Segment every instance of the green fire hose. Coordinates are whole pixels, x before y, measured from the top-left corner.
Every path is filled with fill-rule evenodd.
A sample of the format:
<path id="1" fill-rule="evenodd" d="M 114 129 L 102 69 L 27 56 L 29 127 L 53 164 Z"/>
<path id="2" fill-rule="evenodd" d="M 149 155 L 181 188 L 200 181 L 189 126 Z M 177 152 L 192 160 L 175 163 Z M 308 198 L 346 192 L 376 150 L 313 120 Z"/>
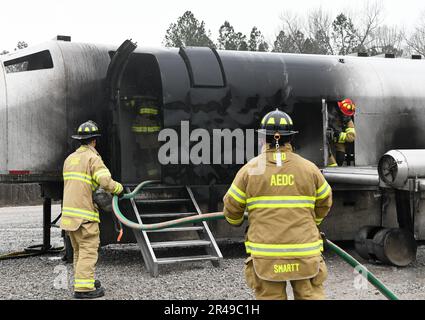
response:
<path id="1" fill-rule="evenodd" d="M 151 224 L 144 224 L 136 223 L 127 219 L 122 213 L 119 208 L 118 203 L 119 200 L 117 196 L 114 196 L 112 205 L 115 216 L 123 225 L 133 229 L 147 231 L 157 230 L 181 225 L 189 223 L 195 223 L 205 221 L 220 220 L 225 219 L 224 214 L 221 212 L 202 214 L 202 216 L 192 216 L 169 221 Z M 389 300 L 398 300 L 397 296 L 359 262 L 346 252 L 331 241 L 327 239 L 324 239 L 325 244 L 329 249 L 335 253 L 351 266 L 354 268 L 364 277 Z M 151 184 L 158 183 L 158 181 L 145 181 L 140 184 L 130 193 L 124 195 L 121 199 L 130 199 L 134 197 L 143 190 L 143 188 Z"/>

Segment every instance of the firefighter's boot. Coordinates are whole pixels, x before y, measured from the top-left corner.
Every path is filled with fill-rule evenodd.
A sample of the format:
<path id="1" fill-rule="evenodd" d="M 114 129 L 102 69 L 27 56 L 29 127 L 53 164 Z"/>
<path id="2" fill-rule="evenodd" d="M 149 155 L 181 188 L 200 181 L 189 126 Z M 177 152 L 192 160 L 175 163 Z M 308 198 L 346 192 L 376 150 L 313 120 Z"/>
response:
<path id="1" fill-rule="evenodd" d="M 79 299 L 92 299 L 99 298 L 104 296 L 105 292 L 104 288 L 100 287 L 92 291 L 84 292 L 74 292 L 74 298 Z"/>

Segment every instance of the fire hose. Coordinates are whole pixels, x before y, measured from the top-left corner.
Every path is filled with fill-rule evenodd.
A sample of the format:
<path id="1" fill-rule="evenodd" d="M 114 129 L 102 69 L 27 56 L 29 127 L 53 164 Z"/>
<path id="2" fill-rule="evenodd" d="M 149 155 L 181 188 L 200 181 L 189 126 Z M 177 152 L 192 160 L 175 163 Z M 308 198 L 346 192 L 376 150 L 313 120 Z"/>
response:
<path id="1" fill-rule="evenodd" d="M 153 224 L 142 224 L 134 222 L 126 218 L 119 209 L 119 200 L 128 199 L 132 199 L 143 190 L 144 186 L 145 187 L 158 181 L 145 181 L 138 185 L 131 193 L 125 194 L 119 199 L 117 195 L 113 196 L 112 205 L 113 212 L 120 223 L 132 229 L 143 231 L 147 231 L 158 230 L 166 228 L 178 226 L 190 223 L 196 223 L 206 221 L 220 220 L 225 219 L 223 212 L 208 213 L 196 216 L 192 216 Z M 352 256 L 328 239 L 324 238 L 324 245 L 340 257 L 366 279 L 380 292 L 389 300 L 398 300 L 398 297 L 389 289 L 372 273 Z"/>

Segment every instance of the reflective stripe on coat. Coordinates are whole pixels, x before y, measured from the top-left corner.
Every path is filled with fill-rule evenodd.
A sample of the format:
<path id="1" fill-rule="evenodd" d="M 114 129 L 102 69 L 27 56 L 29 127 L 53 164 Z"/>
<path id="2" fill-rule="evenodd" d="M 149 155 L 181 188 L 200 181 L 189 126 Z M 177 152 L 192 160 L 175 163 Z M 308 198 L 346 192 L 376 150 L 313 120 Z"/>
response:
<path id="1" fill-rule="evenodd" d="M 65 160 L 63 168 L 64 189 L 62 213 L 61 228 L 68 231 L 76 231 L 84 221 L 100 222 L 99 212 L 93 202 L 92 193 L 96 188 L 100 186 L 106 191 L 114 194 L 118 194 L 122 192 L 123 188 L 121 184 L 113 180 L 110 172 L 103 162 L 96 149 L 90 146 L 81 146 Z"/>
<path id="2" fill-rule="evenodd" d="M 259 277 L 273 281 L 282 281 L 314 277 L 318 270 L 318 263 L 324 246 L 317 226 L 321 223 L 328 213 L 332 204 L 332 192 L 331 188 L 318 168 L 311 162 L 292 152 L 290 144 L 280 147 L 279 153 L 274 149 L 267 149 L 240 169 L 224 198 L 224 213 L 227 221 L 231 224 L 236 226 L 242 224 L 244 211 L 248 211 L 248 218 L 249 226 L 245 245 L 247 252 L 254 260 L 255 269 Z M 278 157 L 282 160 L 278 167 Z"/>

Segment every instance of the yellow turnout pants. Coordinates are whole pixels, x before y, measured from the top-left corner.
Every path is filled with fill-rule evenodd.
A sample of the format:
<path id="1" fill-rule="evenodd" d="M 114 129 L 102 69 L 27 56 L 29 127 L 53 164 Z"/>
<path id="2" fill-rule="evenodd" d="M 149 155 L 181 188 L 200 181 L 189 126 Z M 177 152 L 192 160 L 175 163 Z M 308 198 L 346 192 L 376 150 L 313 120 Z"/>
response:
<path id="1" fill-rule="evenodd" d="M 74 253 L 74 258 L 73 262 L 74 270 L 74 290 L 77 292 L 86 292 L 95 290 L 94 281 L 95 283 L 95 268 L 98 258 L 98 248 L 100 243 L 99 230 L 99 224 L 95 222 L 87 222 L 82 224 L 76 231 L 70 231 L 68 232 L 72 245 Z"/>
<path id="2" fill-rule="evenodd" d="M 248 286 L 254 291 L 256 299 L 261 300 L 287 300 L 286 286 L 287 284 L 285 281 L 281 282 L 269 281 L 259 278 L 254 269 L 252 260 L 245 265 L 245 275 Z M 325 300 L 325 294 L 323 284 L 327 277 L 327 268 L 325 262 L 321 259 L 319 272 L 315 277 L 308 279 L 289 281 L 293 290 L 295 300 Z"/>

